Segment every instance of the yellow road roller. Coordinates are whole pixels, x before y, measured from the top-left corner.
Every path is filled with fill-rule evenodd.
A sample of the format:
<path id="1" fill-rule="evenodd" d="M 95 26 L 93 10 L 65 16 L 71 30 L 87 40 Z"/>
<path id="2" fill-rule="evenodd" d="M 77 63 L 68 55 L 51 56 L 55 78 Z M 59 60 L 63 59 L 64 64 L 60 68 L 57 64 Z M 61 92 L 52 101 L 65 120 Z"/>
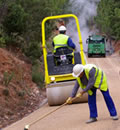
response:
<path id="1" fill-rule="evenodd" d="M 85 65 L 86 63 L 85 57 L 83 49 L 82 39 L 80 31 L 79 22 L 77 16 L 73 14 L 63 14 L 65 15 L 50 16 L 43 19 L 42 24 L 42 44 L 44 60 L 45 75 L 46 93 L 48 101 L 48 103 L 50 106 L 59 105 L 63 104 L 70 95 L 74 86 L 75 82 L 76 79 L 72 76 L 72 70 L 74 65 L 77 64 L 81 64 Z M 50 20 L 59 19 L 63 19 L 65 18 L 74 18 L 75 20 L 76 25 L 78 33 L 79 38 L 80 50 L 81 51 L 75 51 L 71 52 L 68 54 L 62 53 L 64 54 L 55 55 L 54 53 L 50 52 L 47 51 L 47 49 L 45 37 L 45 25 L 46 21 Z M 82 98 L 78 98 L 80 99 L 74 101 L 75 103 L 82 102 L 86 102 L 88 101 L 87 94 L 84 94 Z M 56 64 L 57 59 L 59 59 L 59 63 L 61 64 Z"/>

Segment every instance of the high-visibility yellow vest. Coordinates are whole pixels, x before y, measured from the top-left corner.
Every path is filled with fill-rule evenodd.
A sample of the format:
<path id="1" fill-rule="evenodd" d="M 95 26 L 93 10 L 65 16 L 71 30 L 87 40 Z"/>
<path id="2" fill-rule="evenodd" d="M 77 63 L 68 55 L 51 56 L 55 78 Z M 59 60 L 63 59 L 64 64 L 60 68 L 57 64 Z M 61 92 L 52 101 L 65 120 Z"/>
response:
<path id="1" fill-rule="evenodd" d="M 55 53 L 57 48 L 62 47 L 67 47 L 68 46 L 67 43 L 69 36 L 68 36 L 64 34 L 57 34 L 59 35 L 55 36 L 53 40 L 54 44 L 54 53 Z"/>
<path id="2" fill-rule="evenodd" d="M 107 79 L 105 74 L 101 69 L 96 67 L 95 65 L 91 64 L 86 64 L 84 67 L 85 74 L 88 80 L 89 80 L 89 74 L 90 70 L 94 67 L 96 70 L 95 76 L 95 80 L 94 87 L 99 89 L 103 91 L 107 91 L 108 87 L 107 83 Z M 79 86 L 83 89 L 87 88 L 85 87 L 87 86 L 83 85 L 79 77 L 78 76 L 77 80 L 79 84 Z M 88 90 L 88 94 L 91 95 L 94 93 L 90 90 Z"/>

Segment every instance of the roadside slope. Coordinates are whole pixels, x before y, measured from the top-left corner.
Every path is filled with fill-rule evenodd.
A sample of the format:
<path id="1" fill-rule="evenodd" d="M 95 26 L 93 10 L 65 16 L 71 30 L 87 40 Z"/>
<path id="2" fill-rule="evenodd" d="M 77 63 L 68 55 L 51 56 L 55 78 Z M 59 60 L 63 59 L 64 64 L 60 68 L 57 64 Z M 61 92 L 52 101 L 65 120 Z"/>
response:
<path id="1" fill-rule="evenodd" d="M 2 128 L 12 123 L 17 121 L 17 120 L 21 119 L 26 115 L 32 112 L 39 107 L 40 102 L 45 98 L 45 94 L 44 96 L 41 90 L 40 92 L 36 84 L 32 81 L 31 70 L 31 64 L 23 60 L 20 60 L 17 56 L 19 55 L 18 52 L 13 55 L 13 54 L 5 49 L 0 48 L 0 128 Z M 27 58 L 24 56 L 22 56 L 22 58 Z M 20 53 L 21 55 L 23 54 L 21 53 Z"/>

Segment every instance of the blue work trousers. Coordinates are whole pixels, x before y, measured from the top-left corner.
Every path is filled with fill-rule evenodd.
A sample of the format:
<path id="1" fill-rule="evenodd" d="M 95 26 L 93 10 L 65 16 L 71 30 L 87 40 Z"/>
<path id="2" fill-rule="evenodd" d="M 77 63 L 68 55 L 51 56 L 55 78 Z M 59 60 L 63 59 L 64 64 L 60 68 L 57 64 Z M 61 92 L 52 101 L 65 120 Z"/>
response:
<path id="1" fill-rule="evenodd" d="M 92 89 L 93 93 L 94 94 L 90 96 L 89 94 L 88 97 L 88 102 L 90 113 L 90 118 L 96 118 L 98 116 L 96 102 L 96 90 L 98 89 Z M 103 96 L 105 101 L 110 114 L 110 116 L 116 116 L 117 114 L 115 106 L 113 101 L 109 93 L 109 90 L 105 91 L 103 91 L 101 90 Z"/>

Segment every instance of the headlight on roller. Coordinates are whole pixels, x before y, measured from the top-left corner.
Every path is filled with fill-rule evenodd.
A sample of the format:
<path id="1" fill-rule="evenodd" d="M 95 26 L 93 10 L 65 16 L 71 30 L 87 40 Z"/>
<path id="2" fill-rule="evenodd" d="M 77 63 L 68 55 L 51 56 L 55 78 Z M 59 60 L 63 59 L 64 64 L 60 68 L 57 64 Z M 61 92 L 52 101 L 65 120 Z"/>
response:
<path id="1" fill-rule="evenodd" d="M 55 81 L 55 77 L 51 77 L 51 81 Z"/>

